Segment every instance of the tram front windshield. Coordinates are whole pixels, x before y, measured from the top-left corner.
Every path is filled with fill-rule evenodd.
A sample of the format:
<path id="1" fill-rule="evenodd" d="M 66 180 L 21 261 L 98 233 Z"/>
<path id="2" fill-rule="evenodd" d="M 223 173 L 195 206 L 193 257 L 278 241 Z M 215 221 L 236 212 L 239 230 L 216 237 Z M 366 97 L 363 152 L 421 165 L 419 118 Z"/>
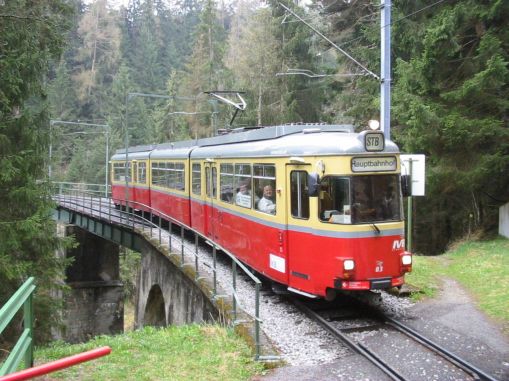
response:
<path id="1" fill-rule="evenodd" d="M 401 220 L 402 211 L 400 187 L 397 175 L 364 175 L 351 177 L 331 176 L 325 176 L 320 183 L 319 206 L 319 217 L 324 222 L 346 224 L 351 224 L 396 221 Z"/>

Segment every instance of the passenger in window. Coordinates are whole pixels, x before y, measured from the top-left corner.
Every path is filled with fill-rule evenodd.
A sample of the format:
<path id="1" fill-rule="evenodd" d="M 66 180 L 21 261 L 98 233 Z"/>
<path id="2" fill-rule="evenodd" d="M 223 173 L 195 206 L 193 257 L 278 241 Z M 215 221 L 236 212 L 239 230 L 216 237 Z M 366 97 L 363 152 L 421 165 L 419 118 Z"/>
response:
<path id="1" fill-rule="evenodd" d="M 233 201 L 233 189 L 231 185 L 229 184 L 223 184 L 225 185 L 221 185 L 221 200 L 226 201 L 224 202 L 232 203 Z"/>
<path id="2" fill-rule="evenodd" d="M 236 195 L 236 204 L 240 206 L 250 208 L 251 206 L 251 193 L 249 189 L 247 184 L 241 184 L 238 192 Z"/>
<path id="3" fill-rule="evenodd" d="M 272 199 L 273 195 L 273 190 L 271 185 L 266 185 L 263 189 L 263 195 L 261 199 L 259 201 L 257 205 L 259 210 L 266 213 L 275 214 L 276 212 L 276 205 Z"/>

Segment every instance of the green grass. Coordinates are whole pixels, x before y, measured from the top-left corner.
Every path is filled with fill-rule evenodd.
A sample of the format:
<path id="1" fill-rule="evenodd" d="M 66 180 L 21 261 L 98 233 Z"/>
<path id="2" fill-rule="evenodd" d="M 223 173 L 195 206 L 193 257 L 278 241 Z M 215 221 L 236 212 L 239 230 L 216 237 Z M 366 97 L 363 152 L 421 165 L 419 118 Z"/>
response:
<path id="1" fill-rule="evenodd" d="M 414 256 L 413 272 L 406 277 L 408 283 L 419 288 L 426 296 L 433 296 L 440 285 L 440 277 L 444 276 L 457 280 L 476 300 L 480 308 L 490 316 L 499 320 L 505 325 L 509 325 L 509 240 L 501 237 L 490 241 L 469 241 L 460 243 L 443 255 L 435 257 Z"/>
<path id="2" fill-rule="evenodd" d="M 414 255 L 413 258 L 412 272 L 405 277 L 407 283 L 417 288 L 420 292 L 412 293 L 412 299 L 417 300 L 422 299 L 424 296 L 429 297 L 435 296 L 437 291 L 440 287 L 440 278 L 439 276 L 442 272 L 442 267 L 443 267 L 441 258 L 433 257 L 427 257 Z"/>
<path id="3" fill-rule="evenodd" d="M 51 374 L 50 380 L 58 379 L 71 380 L 209 380 L 247 380 L 263 371 L 263 364 L 253 361 L 253 355 L 244 341 L 230 330 L 216 326 L 207 325 L 203 326 L 190 325 L 177 327 L 173 326 L 162 329 L 149 327 L 117 336 L 104 336 L 98 337 L 85 344 L 71 345 L 57 342 L 48 347 L 36 349 L 35 356 L 37 364 L 45 363 L 88 350 L 103 346 L 109 346 L 113 349 L 110 355 Z"/>

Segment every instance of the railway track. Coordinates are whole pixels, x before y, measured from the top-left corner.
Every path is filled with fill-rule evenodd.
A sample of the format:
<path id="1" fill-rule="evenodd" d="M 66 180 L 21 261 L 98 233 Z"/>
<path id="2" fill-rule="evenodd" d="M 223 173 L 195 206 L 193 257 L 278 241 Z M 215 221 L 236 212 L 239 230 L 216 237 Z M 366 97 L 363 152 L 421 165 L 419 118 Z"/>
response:
<path id="1" fill-rule="evenodd" d="M 292 297 L 291 301 L 294 305 L 353 351 L 361 355 L 382 371 L 392 380 L 421 380 L 436 379 L 497 381 L 494 377 L 488 374 L 397 320 L 384 315 L 371 307 L 361 304 L 352 309 L 351 306 L 336 306 L 320 302 L 306 303 Z M 405 361 L 406 354 L 420 357 L 427 367 L 431 367 L 434 374 L 429 374 L 415 363 L 408 365 L 413 361 Z M 404 352 L 402 356 L 394 351 L 400 342 L 405 346 L 400 352 Z M 365 338 L 376 335 L 376 340 L 371 340 L 371 345 L 366 344 Z"/>

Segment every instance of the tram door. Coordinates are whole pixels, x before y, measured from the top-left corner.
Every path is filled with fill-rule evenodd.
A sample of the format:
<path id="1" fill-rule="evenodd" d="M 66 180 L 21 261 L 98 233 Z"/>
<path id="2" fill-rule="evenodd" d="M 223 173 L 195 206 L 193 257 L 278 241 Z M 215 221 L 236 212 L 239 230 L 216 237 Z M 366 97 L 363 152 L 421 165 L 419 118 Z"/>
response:
<path id="1" fill-rule="evenodd" d="M 288 273 L 289 277 L 288 282 L 289 286 L 298 289 L 308 289 L 310 280 L 310 255 L 317 250 L 309 245 L 311 245 L 302 233 L 304 231 L 309 231 L 312 221 L 310 221 L 310 199 L 308 191 L 308 171 L 305 169 L 310 169 L 309 165 L 287 165 L 286 169 L 287 209 L 286 217 L 287 231 L 287 243 Z"/>
<path id="2" fill-rule="evenodd" d="M 205 196 L 204 219 L 205 234 L 211 239 L 218 243 L 219 233 L 219 213 L 216 207 L 217 201 L 217 167 L 215 163 L 211 162 L 207 162 L 205 165 Z"/>
<path id="3" fill-rule="evenodd" d="M 140 202 L 139 192 L 137 188 L 136 187 L 136 183 L 138 183 L 138 161 L 133 159 L 132 164 L 131 171 L 132 171 L 131 175 L 132 183 L 131 193 L 132 197 L 130 199 L 133 201 Z M 132 206 L 132 207 L 137 210 L 139 209 L 139 205 L 135 202 Z"/>

